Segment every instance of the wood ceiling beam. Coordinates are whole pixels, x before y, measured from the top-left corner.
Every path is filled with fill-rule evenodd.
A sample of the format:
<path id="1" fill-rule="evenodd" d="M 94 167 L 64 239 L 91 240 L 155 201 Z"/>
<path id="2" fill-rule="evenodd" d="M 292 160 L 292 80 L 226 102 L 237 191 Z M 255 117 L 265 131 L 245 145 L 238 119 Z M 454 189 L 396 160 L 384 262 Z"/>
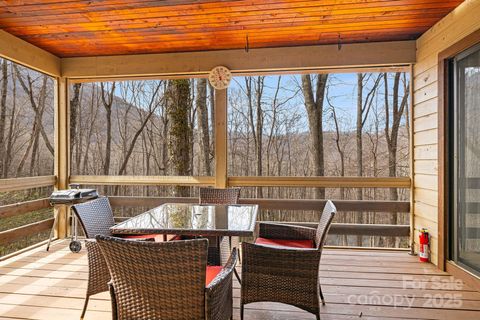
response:
<path id="1" fill-rule="evenodd" d="M 60 76 L 61 72 L 61 59 L 54 55 L 21 39 L 10 34 L 0 29 L 0 56 L 7 59 L 33 69 L 47 74 L 56 77 Z"/>
<path id="2" fill-rule="evenodd" d="M 185 75 L 194 76 L 206 75 L 212 68 L 218 65 L 224 65 L 232 70 L 236 74 L 244 74 L 257 72 L 316 70 L 339 68 L 359 68 L 367 66 L 376 66 L 380 67 L 405 65 L 415 63 L 416 49 L 415 41 L 397 41 L 393 42 L 381 42 L 354 44 L 286 47 L 243 50 L 226 50 L 179 53 L 151 54 L 111 56 L 67 58 L 62 58 L 62 76 L 74 79 L 119 78 L 159 76 L 174 77 Z"/>
<path id="3" fill-rule="evenodd" d="M 216 65 L 226 65 L 237 75 L 262 72 L 296 72 L 312 70 L 350 69 L 354 68 L 371 67 L 400 66 L 415 63 L 415 41 L 402 41 L 363 43 L 336 45 L 326 45 L 270 48 L 243 50 L 227 50 L 175 53 L 68 58 L 60 58 L 0 29 L 0 56 L 55 77 L 64 77 L 76 79 L 121 78 L 163 76 L 167 77 L 190 76 L 204 76 Z"/>

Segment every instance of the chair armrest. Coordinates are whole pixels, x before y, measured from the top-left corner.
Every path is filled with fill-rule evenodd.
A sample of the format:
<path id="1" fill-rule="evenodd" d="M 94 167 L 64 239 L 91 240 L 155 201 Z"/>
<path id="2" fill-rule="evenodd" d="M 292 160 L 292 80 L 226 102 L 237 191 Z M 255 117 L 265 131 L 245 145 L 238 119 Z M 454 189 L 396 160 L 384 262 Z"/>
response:
<path id="1" fill-rule="evenodd" d="M 206 311 L 208 316 L 207 319 L 228 319 L 232 316 L 233 304 L 233 288 L 232 279 L 233 273 L 237 260 L 237 249 L 234 248 L 227 262 L 220 273 L 214 278 L 206 288 Z"/>
<path id="2" fill-rule="evenodd" d="M 311 240 L 315 242 L 316 233 L 316 229 L 311 228 L 307 227 L 297 226 L 284 224 L 270 223 L 264 223 L 260 222 L 259 225 L 259 237 L 272 239 L 293 240 Z"/>

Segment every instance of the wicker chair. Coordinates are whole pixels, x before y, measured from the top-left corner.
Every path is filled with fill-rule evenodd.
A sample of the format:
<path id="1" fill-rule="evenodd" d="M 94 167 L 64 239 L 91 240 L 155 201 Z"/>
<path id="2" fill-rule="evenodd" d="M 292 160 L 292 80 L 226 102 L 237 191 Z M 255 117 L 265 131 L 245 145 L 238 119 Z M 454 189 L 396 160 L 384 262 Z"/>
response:
<path id="1" fill-rule="evenodd" d="M 267 223 L 259 223 L 259 237 L 254 244 L 242 242 L 242 253 L 243 257 L 242 270 L 241 303 L 241 320 L 244 315 L 244 305 L 249 303 L 265 301 L 278 302 L 292 305 L 314 314 L 320 319 L 319 295 L 323 305 L 325 303 L 319 280 L 319 269 L 322 250 L 329 228 L 336 212 L 336 208 L 331 201 L 327 201 L 317 229 L 304 227 Z"/>
<path id="2" fill-rule="evenodd" d="M 225 189 L 209 188 L 200 188 L 199 193 L 200 194 L 199 201 L 200 204 L 207 205 L 211 204 L 212 205 L 218 204 L 219 205 L 231 205 L 238 204 L 240 193 L 240 188 L 229 188 Z"/>
<path id="3" fill-rule="evenodd" d="M 96 240 L 102 251 L 108 266 L 112 279 L 109 285 L 112 299 L 113 319 L 123 320 L 130 319 L 196 319 L 224 320 L 231 319 L 233 300 L 232 274 L 236 261 L 236 250 L 233 250 L 229 260 L 224 267 L 207 267 L 207 256 L 208 240 L 203 239 L 157 243 L 153 242 L 135 242 L 111 237 L 97 236 Z"/>
<path id="4" fill-rule="evenodd" d="M 72 208 L 80 223 L 87 239 L 93 239 L 97 235 L 102 235 L 107 236 L 111 235 L 110 229 L 115 223 L 113 213 L 108 198 L 104 197 L 72 206 Z M 83 320 L 87 308 L 90 296 L 109 290 L 107 284 L 110 279 L 110 275 L 104 259 L 100 250 L 95 242 L 88 241 L 86 243 L 88 262 L 88 268 L 89 272 L 88 283 L 85 301 L 81 316 Z M 150 240 L 154 240 L 155 235 L 142 235 L 138 236 L 129 236 L 128 239 Z"/>
<path id="5" fill-rule="evenodd" d="M 80 223 L 87 239 L 92 239 L 97 235 L 104 235 L 108 236 L 112 235 L 110 229 L 115 223 L 113 212 L 107 197 L 103 197 L 83 203 L 72 206 L 74 212 Z M 153 240 L 158 238 L 158 235 L 151 234 L 153 235 L 133 235 L 123 236 L 121 237 L 132 239 L 140 239 L 142 240 L 149 239 Z"/>
<path id="6" fill-rule="evenodd" d="M 241 188 L 229 188 L 225 189 L 215 188 L 199 188 L 199 204 L 204 205 L 233 205 L 238 204 Z M 209 261 L 215 261 L 220 259 L 220 252 L 215 252 L 215 248 L 211 247 L 209 250 Z M 240 242 L 238 237 L 235 237 L 234 240 L 230 237 L 228 237 L 230 251 L 234 247 L 238 247 Z M 239 279 L 238 273 L 236 274 L 238 279 Z M 232 242 L 236 242 L 233 245 Z M 211 241 L 214 239 L 210 239 Z"/>

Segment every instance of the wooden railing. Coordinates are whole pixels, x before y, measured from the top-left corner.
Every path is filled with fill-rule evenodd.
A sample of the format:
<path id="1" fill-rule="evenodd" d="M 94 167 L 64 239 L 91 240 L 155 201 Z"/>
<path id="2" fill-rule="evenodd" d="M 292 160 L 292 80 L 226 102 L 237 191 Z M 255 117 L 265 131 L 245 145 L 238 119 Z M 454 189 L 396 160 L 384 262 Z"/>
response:
<path id="1" fill-rule="evenodd" d="M 227 179 L 229 186 L 234 187 L 313 187 L 336 188 L 410 188 L 411 180 L 407 177 L 331 177 L 266 177 L 232 176 Z"/>
<path id="2" fill-rule="evenodd" d="M 79 175 L 74 175 L 69 178 L 70 183 L 85 185 L 134 185 L 147 186 L 168 185 L 191 186 L 215 186 L 215 177 L 205 177 L 183 176 L 101 176 Z"/>
<path id="3" fill-rule="evenodd" d="M 336 188 L 410 188 L 411 182 L 410 178 L 338 177 L 239 177 L 233 176 L 227 178 L 227 186 L 232 187 L 313 187 Z M 69 182 L 84 185 L 106 185 L 157 186 L 161 185 L 202 186 L 215 186 L 216 177 L 136 176 L 85 176 L 77 175 L 70 177 Z M 334 223 L 330 232 L 339 235 L 392 236 L 410 236 L 411 225 L 359 224 Z M 410 202 L 402 201 L 358 200 L 336 200 L 335 203 L 339 212 L 382 212 L 401 213 L 410 212 Z M 258 199 L 246 198 L 239 201 L 245 204 L 258 204 L 262 210 L 315 211 L 321 210 L 325 204 L 325 200 L 269 199 Z M 112 207 L 135 207 L 152 208 L 168 202 L 197 203 L 199 198 L 143 197 L 110 196 Z M 12 229 L 0 232 L 0 245 L 8 244 L 18 240 L 51 229 L 53 222 L 53 217 Z M 43 176 L 39 177 L 8 179 L 0 179 L 0 192 L 23 190 L 55 185 L 56 180 L 55 176 Z M 6 218 L 44 209 L 49 207 L 48 199 L 43 198 L 9 205 L 0 206 L 0 219 Z M 307 222 L 292 222 L 306 226 L 315 227 L 315 223 Z"/>
<path id="4" fill-rule="evenodd" d="M 227 178 L 227 185 L 230 187 L 301 187 L 350 188 L 410 188 L 412 180 L 408 177 L 285 177 L 263 176 L 259 177 L 243 176 L 231 176 Z M 215 186 L 216 177 L 209 176 L 205 177 L 193 176 L 102 176 L 80 175 L 71 175 L 69 181 L 72 183 L 87 185 L 149 185 L 153 186 L 158 185 L 204 186 Z"/>
<path id="5" fill-rule="evenodd" d="M 0 232 L 0 246 L 4 246 L 15 242 L 23 238 L 32 236 L 51 229 L 54 221 L 53 216 L 52 217 L 41 221 L 31 223 L 11 229 Z M 24 190 L 52 186 L 55 184 L 56 180 L 55 176 L 39 176 L 37 177 L 18 178 L 6 179 L 0 179 L 0 192 L 7 192 Z M 42 210 L 51 207 L 47 198 L 38 199 L 0 206 L 0 219 L 10 218 L 31 212 Z"/>
<path id="6" fill-rule="evenodd" d="M 5 192 L 23 190 L 54 185 L 56 181 L 56 177 L 52 175 L 53 176 L 44 176 L 32 177 L 20 178 L 4 179 L 0 179 L 0 192 Z"/>
<path id="7" fill-rule="evenodd" d="M 36 222 L 22 226 L 12 229 L 0 232 L 0 245 L 3 245 L 13 243 L 19 239 L 34 235 L 44 231 L 50 230 L 52 228 L 54 220 L 53 218 L 49 218 L 41 221 Z"/>
<path id="8" fill-rule="evenodd" d="M 22 214 L 43 209 L 50 207 L 49 206 L 49 198 L 43 198 L 39 199 L 28 201 L 12 204 L 0 206 L 0 218 L 5 218 Z"/>
<path id="9" fill-rule="evenodd" d="M 22 238 L 28 237 L 51 229 L 54 221 L 53 217 L 43 220 L 0 232 L 0 247 L 14 242 Z M 48 208 L 51 207 L 47 198 L 40 199 L 7 205 L 0 206 L 0 219 L 15 216 Z"/>

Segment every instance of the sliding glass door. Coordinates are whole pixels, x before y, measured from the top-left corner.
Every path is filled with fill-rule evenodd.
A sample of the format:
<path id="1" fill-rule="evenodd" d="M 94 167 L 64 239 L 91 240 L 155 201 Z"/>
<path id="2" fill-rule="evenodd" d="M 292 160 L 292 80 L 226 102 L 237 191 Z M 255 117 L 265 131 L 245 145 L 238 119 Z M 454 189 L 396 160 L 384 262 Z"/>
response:
<path id="1" fill-rule="evenodd" d="M 452 184 L 451 192 L 450 248 L 451 258 L 462 266 L 476 273 L 480 273 L 480 45 L 458 55 L 452 60 L 451 70 L 454 77 L 451 88 L 453 109 L 453 117 L 451 125 L 453 141 L 450 156 Z"/>

